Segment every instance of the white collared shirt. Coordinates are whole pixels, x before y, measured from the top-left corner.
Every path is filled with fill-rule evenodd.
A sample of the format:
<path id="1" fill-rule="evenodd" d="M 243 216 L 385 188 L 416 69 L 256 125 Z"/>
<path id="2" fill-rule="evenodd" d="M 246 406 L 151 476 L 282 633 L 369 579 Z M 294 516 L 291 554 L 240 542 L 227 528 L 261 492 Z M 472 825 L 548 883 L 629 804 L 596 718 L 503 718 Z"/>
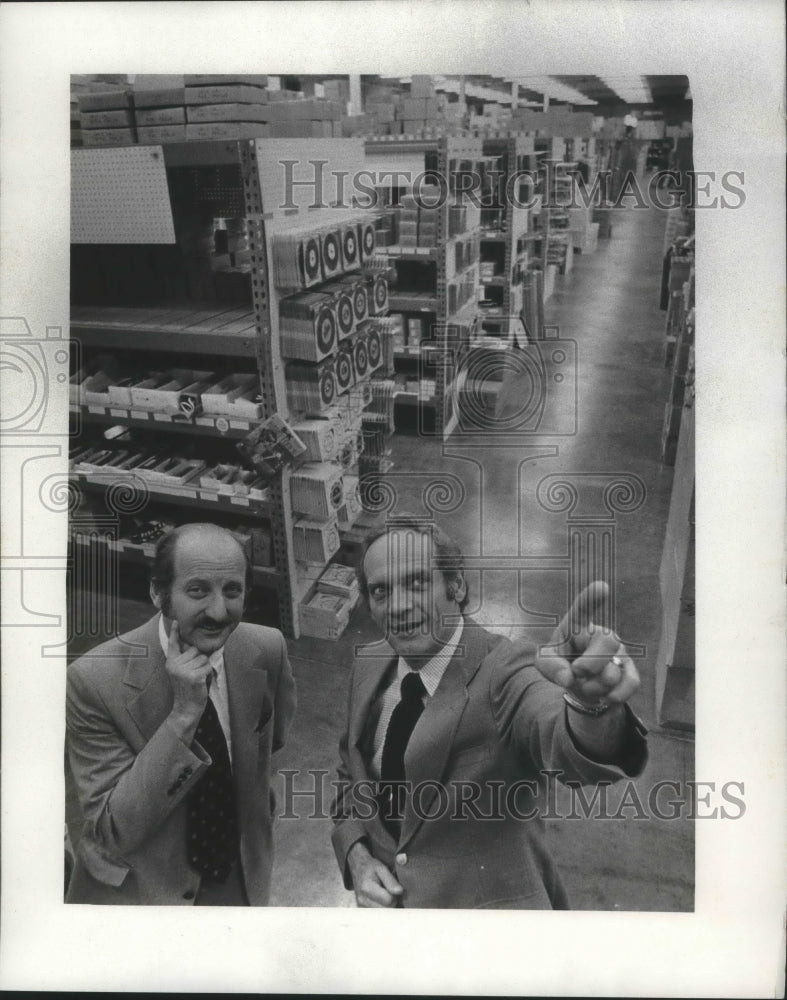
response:
<path id="1" fill-rule="evenodd" d="M 424 705 L 434 694 L 444 673 L 455 653 L 463 634 L 463 622 L 460 622 L 450 639 L 433 658 L 426 662 L 420 670 L 414 672 L 401 656 L 398 660 L 396 674 L 383 695 L 381 712 L 375 733 L 373 744 L 374 751 L 370 765 L 370 772 L 373 778 L 379 779 L 380 775 L 384 740 L 392 713 L 401 699 L 401 682 L 408 673 L 417 672 L 420 676 L 426 690 Z"/>
<path id="2" fill-rule="evenodd" d="M 225 667 L 222 647 L 209 656 L 209 661 L 213 670 L 213 677 L 209 690 L 209 696 L 215 708 L 227 745 L 230 762 L 232 764 L 232 751 L 230 729 L 230 719 Z M 168 638 L 164 622 L 163 615 L 159 614 L 159 637 L 162 648 L 166 657 L 168 650 Z"/>

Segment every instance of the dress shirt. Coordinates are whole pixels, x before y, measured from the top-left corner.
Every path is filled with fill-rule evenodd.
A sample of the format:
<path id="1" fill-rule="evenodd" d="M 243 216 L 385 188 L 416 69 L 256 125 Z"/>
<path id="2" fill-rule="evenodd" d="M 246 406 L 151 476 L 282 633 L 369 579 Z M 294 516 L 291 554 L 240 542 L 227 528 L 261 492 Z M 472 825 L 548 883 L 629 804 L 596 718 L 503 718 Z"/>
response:
<path id="1" fill-rule="evenodd" d="M 225 667 L 222 647 L 209 656 L 209 661 L 213 670 L 213 677 L 209 689 L 209 696 L 215 708 L 227 745 L 230 760 L 232 764 L 232 753 L 229 708 Z M 166 657 L 168 650 L 168 638 L 164 624 L 163 615 L 159 615 L 159 638 Z"/>
<path id="2" fill-rule="evenodd" d="M 392 713 L 401 699 L 401 682 L 408 673 L 417 672 L 420 676 L 427 693 L 424 697 L 424 706 L 434 694 L 444 673 L 455 653 L 463 632 L 463 622 L 460 622 L 449 640 L 434 657 L 427 661 L 420 670 L 414 672 L 401 656 L 398 660 L 396 674 L 382 695 L 381 711 L 374 737 L 372 759 L 370 763 L 370 772 L 375 780 L 380 778 L 383 747 L 385 737 Z"/>

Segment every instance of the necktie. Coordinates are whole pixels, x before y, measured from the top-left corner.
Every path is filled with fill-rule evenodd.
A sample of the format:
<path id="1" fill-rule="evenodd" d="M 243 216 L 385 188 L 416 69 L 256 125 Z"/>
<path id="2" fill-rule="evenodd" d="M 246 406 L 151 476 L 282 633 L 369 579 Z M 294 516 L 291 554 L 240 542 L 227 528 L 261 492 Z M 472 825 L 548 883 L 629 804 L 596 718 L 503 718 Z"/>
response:
<path id="1" fill-rule="evenodd" d="M 209 696 L 194 737 L 213 760 L 204 775 L 187 797 L 187 847 L 189 864 L 208 881 L 224 882 L 238 853 L 238 835 L 235 796 L 228 748 L 214 704 Z"/>
<path id="2" fill-rule="evenodd" d="M 381 764 L 381 778 L 378 801 L 380 805 L 383 822 L 392 834 L 398 839 L 401 826 L 405 774 L 404 757 L 409 740 L 423 709 L 423 697 L 426 692 L 422 679 L 417 672 L 410 672 L 403 678 L 400 689 L 401 699 L 394 709 L 387 728 L 383 748 Z"/>

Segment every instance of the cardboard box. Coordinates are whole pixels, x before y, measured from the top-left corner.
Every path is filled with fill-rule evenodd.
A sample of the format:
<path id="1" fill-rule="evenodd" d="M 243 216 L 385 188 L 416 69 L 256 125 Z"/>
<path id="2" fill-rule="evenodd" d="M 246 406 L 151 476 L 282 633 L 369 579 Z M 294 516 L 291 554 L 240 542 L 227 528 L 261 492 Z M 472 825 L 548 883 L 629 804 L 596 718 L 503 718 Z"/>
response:
<path id="1" fill-rule="evenodd" d="M 87 112 L 81 112 L 79 117 L 81 129 L 112 128 L 131 128 L 134 123 L 133 114 L 130 108 L 122 108 L 124 109 Z"/>
<path id="2" fill-rule="evenodd" d="M 249 121 L 266 122 L 270 121 L 270 110 L 267 104 L 253 105 L 255 104 L 228 103 L 224 104 L 192 105 L 186 109 L 188 123 L 223 122 L 244 122 Z"/>
<path id="3" fill-rule="evenodd" d="M 248 103 L 255 104 L 268 103 L 268 91 L 260 87 L 244 85 L 225 85 L 221 86 L 185 87 L 185 103 L 189 105 L 228 103 Z"/>
<path id="4" fill-rule="evenodd" d="M 335 640 L 339 638 L 347 626 L 351 609 L 350 600 L 336 595 L 317 592 L 305 604 L 301 604 L 299 610 L 299 619 L 302 634 L 314 637 Z"/>
<path id="5" fill-rule="evenodd" d="M 149 126 L 139 127 L 137 131 L 140 144 L 145 144 L 156 145 L 161 143 L 174 142 L 182 142 L 186 140 L 186 126 L 183 124 L 173 124 L 171 125 Z"/>
<path id="6" fill-rule="evenodd" d="M 79 94 L 78 100 L 79 113 L 129 108 L 131 104 L 131 97 L 128 89 L 113 89 L 105 91 Z"/>
<path id="7" fill-rule="evenodd" d="M 185 125 L 187 141 L 222 140 L 234 140 L 255 137 L 268 137 L 270 133 L 270 126 L 264 123 L 256 122 L 220 122 L 216 123 L 194 123 Z"/>
<path id="8" fill-rule="evenodd" d="M 145 108 L 181 106 L 185 104 L 185 88 L 181 87 L 134 91 L 134 108 Z"/>
<path id="9" fill-rule="evenodd" d="M 100 129 L 86 130 L 82 132 L 82 138 L 84 146 L 124 146 L 133 145 L 137 142 L 135 130 L 128 128 L 120 129 Z"/>
<path id="10" fill-rule="evenodd" d="M 138 108 L 135 114 L 137 126 L 144 126 L 185 125 L 186 116 L 184 106 L 179 107 L 145 108 Z"/>
<path id="11" fill-rule="evenodd" d="M 235 85 L 246 85 L 264 88 L 268 87 L 268 75 L 208 74 L 198 74 L 190 75 L 186 74 L 184 78 L 185 87 L 205 87 Z"/>

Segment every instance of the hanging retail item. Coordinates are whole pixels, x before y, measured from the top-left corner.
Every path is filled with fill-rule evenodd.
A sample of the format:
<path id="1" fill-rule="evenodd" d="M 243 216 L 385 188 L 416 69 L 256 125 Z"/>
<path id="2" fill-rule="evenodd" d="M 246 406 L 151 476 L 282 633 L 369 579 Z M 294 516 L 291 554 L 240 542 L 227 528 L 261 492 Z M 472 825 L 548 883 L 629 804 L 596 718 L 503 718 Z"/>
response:
<path id="1" fill-rule="evenodd" d="M 279 304 L 281 341 L 281 352 L 284 357 L 312 361 L 320 361 L 334 352 L 337 341 L 337 318 L 331 297 L 318 292 L 295 295 L 282 299 Z"/>
<path id="2" fill-rule="evenodd" d="M 344 488 L 342 476 L 342 468 L 338 465 L 328 462 L 305 464 L 293 472 L 290 481 L 291 503 L 293 512 L 315 520 L 324 521 L 334 517 L 336 512 L 343 502 Z"/>
<path id="3" fill-rule="evenodd" d="M 337 384 L 333 358 L 329 358 L 319 363 L 293 362 L 288 363 L 285 370 L 288 408 L 293 412 L 310 413 L 319 413 L 331 405 L 337 396 Z"/>
<path id="4" fill-rule="evenodd" d="M 356 380 L 356 375 L 351 342 L 345 342 L 338 351 L 335 360 L 335 369 L 337 388 L 338 393 L 344 393 L 353 386 Z"/>
<path id="5" fill-rule="evenodd" d="M 275 280 L 278 287 L 284 289 L 306 289 L 320 283 L 323 279 L 321 248 L 321 242 L 316 234 L 309 232 L 280 233 L 274 237 Z"/>
<path id="6" fill-rule="evenodd" d="M 339 232 L 334 226 L 319 230 L 319 234 L 321 250 L 322 268 L 323 278 L 327 280 L 342 273 L 343 267 L 341 248 L 341 241 Z"/>

